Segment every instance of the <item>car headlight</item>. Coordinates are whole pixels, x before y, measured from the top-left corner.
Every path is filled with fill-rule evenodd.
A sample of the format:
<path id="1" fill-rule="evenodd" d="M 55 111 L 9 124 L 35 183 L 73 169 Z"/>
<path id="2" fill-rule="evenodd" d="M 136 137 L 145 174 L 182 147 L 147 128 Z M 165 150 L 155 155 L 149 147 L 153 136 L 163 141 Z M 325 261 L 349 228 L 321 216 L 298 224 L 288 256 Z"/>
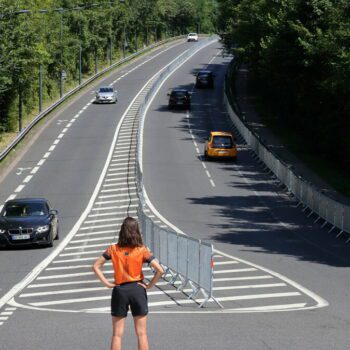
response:
<path id="1" fill-rule="evenodd" d="M 37 232 L 39 233 L 43 233 L 49 230 L 50 226 L 48 225 L 44 225 L 46 226 L 41 226 L 36 229 Z"/>
<path id="2" fill-rule="evenodd" d="M 5 229 L 0 229 L 0 234 L 3 234 L 7 231 Z"/>

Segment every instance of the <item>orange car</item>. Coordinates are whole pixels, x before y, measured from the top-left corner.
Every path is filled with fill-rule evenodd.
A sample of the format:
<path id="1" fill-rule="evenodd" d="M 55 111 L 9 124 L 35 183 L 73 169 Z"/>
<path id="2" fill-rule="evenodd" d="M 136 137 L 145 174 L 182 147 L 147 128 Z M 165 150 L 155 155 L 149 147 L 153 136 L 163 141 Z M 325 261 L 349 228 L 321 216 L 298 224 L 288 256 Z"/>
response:
<path id="1" fill-rule="evenodd" d="M 205 144 L 204 156 L 206 159 L 215 158 L 230 158 L 236 161 L 237 155 L 237 148 L 235 142 L 235 138 L 231 132 L 211 131 L 208 139 Z"/>

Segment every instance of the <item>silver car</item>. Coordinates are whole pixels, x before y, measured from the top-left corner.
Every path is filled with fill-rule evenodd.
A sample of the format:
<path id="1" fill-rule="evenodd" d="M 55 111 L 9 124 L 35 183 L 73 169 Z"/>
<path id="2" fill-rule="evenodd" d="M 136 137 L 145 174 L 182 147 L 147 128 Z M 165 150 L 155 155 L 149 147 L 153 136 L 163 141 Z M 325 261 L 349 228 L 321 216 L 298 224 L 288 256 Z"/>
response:
<path id="1" fill-rule="evenodd" d="M 112 87 L 106 86 L 104 87 L 100 87 L 96 92 L 95 104 L 96 103 L 116 103 L 117 101 L 117 91 Z"/>

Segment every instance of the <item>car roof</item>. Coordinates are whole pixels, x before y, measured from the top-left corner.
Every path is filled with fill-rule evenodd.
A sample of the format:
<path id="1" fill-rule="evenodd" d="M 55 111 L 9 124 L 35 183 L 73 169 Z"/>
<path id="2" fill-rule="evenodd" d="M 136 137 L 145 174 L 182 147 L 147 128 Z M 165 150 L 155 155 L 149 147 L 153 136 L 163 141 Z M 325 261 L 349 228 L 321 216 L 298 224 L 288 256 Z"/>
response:
<path id="1" fill-rule="evenodd" d="M 101 89 L 108 89 L 106 88 L 111 89 L 115 89 L 113 87 L 109 86 L 102 86 L 98 88 Z"/>
<path id="2" fill-rule="evenodd" d="M 196 73 L 198 74 L 200 73 L 204 73 L 209 74 L 213 72 L 209 70 L 208 70 L 200 70 Z"/>
<path id="3" fill-rule="evenodd" d="M 175 88 L 177 89 L 172 89 L 171 93 L 172 92 L 188 92 L 188 90 L 179 88 Z"/>
<path id="4" fill-rule="evenodd" d="M 213 136 L 229 136 L 233 137 L 233 133 L 232 132 L 224 131 L 212 131 L 209 133 Z"/>
<path id="5" fill-rule="evenodd" d="M 192 32 L 194 33 L 190 33 L 187 35 L 197 35 L 197 33 L 196 33 Z"/>
<path id="6" fill-rule="evenodd" d="M 22 198 L 14 199 L 6 201 L 6 203 L 29 203 L 27 202 L 34 203 L 40 203 L 45 202 L 43 203 L 48 203 L 48 200 L 44 198 L 36 198 L 32 197 L 34 198 Z"/>

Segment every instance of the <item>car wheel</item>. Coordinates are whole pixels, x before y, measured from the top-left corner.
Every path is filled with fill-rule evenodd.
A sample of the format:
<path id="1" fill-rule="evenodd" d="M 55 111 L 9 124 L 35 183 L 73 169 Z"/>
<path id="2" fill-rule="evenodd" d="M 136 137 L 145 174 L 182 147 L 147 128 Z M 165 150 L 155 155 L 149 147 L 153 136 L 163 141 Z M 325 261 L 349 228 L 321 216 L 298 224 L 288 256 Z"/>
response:
<path id="1" fill-rule="evenodd" d="M 50 232 L 48 238 L 48 242 L 47 246 L 49 247 L 53 247 L 53 239 L 52 232 Z"/>
<path id="2" fill-rule="evenodd" d="M 59 240 L 59 227 L 57 224 L 57 230 L 55 238 L 55 240 Z"/>

